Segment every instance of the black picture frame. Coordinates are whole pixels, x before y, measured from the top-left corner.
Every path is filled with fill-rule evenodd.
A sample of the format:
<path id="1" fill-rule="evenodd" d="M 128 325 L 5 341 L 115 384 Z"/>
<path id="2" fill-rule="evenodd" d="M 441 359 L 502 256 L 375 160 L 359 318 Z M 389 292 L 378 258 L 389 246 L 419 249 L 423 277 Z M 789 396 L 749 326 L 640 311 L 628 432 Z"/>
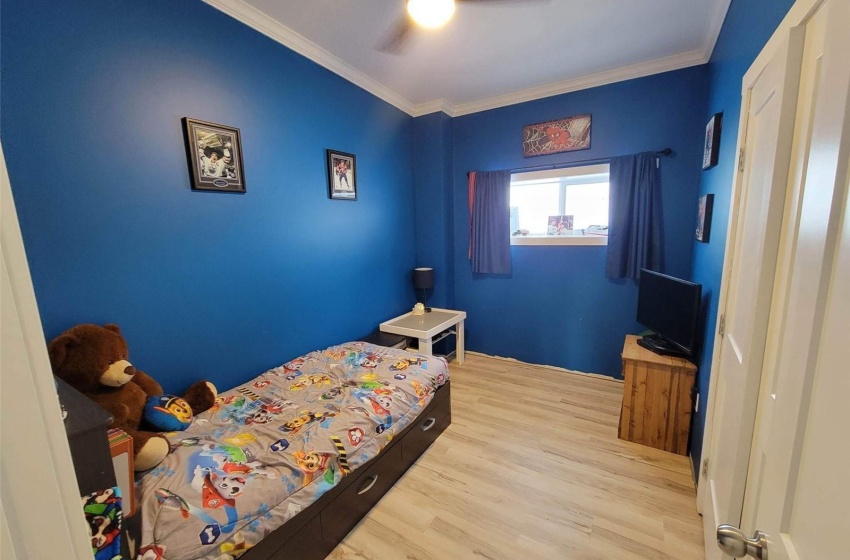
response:
<path id="1" fill-rule="evenodd" d="M 704 243 L 709 243 L 713 208 L 714 194 L 707 194 L 699 198 L 697 224 L 695 234 L 697 241 Z"/>
<path id="2" fill-rule="evenodd" d="M 240 130 L 237 128 L 187 117 L 182 118 L 191 185 L 193 190 L 240 193 L 246 193 L 246 187 Z"/>
<path id="3" fill-rule="evenodd" d="M 356 169 L 356 155 L 349 153 L 330 149 L 326 149 L 327 162 L 328 192 L 329 199 L 340 200 L 356 201 L 358 196 L 357 192 Z"/>
<path id="4" fill-rule="evenodd" d="M 717 165 L 719 158 L 719 151 L 722 128 L 722 113 L 715 113 L 706 125 L 705 136 L 703 162 L 702 169 L 707 170 Z"/>

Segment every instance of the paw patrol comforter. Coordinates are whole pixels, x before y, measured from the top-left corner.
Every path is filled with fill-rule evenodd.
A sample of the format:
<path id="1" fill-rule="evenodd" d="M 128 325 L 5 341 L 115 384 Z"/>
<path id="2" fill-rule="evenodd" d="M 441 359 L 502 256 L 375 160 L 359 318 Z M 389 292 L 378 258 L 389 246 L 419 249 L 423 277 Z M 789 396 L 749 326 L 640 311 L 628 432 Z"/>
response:
<path id="1" fill-rule="evenodd" d="M 435 390 L 447 381 L 448 369 L 444 359 L 355 342 L 307 354 L 221 395 L 213 409 L 198 416 L 188 430 L 166 434 L 173 450 L 159 466 L 144 475 L 138 483 L 143 515 L 140 556 L 143 560 L 234 559 L 334 487 L 339 480 L 377 455 L 390 440 L 413 421 L 429 403 Z"/>

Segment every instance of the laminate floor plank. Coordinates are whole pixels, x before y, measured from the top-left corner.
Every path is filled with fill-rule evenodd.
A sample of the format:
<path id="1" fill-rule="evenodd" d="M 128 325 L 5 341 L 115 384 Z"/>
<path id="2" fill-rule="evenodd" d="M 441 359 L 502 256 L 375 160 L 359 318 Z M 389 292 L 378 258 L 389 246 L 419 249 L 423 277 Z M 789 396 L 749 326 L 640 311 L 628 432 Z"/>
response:
<path id="1" fill-rule="evenodd" d="M 452 424 L 328 557 L 337 560 L 704 560 L 702 524 L 695 508 L 695 493 L 688 458 L 617 439 L 623 384 L 613 380 L 469 354 L 464 365 L 450 364 L 452 387 Z"/>

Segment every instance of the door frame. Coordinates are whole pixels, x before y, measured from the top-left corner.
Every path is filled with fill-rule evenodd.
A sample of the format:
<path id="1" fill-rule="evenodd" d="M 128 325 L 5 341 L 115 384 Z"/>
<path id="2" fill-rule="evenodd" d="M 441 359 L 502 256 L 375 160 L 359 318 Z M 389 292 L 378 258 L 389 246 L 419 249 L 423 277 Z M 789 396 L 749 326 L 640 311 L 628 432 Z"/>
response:
<path id="1" fill-rule="evenodd" d="M 84 516 L 70 450 L 37 305 L 2 149 L 0 144 L 0 266 L 4 291 L 11 295 L 3 301 L 3 350 L 0 399 L 5 422 L 1 425 L 5 445 L 0 458 L 4 475 L 0 481 L 0 550 L 3 558 L 66 558 L 78 560 L 91 560 L 92 554 L 88 526 Z M 44 538 L 45 527 L 49 528 L 49 538 Z M 27 420 L 18 422 L 9 419 Z"/>
<path id="2" fill-rule="evenodd" d="M 743 156 L 745 165 L 750 156 L 747 152 L 746 139 L 750 101 L 750 90 L 782 44 L 785 37 L 789 36 L 795 28 L 804 25 L 826 0 L 797 0 L 742 78 L 742 101 L 736 149 L 736 162 L 730 197 L 730 207 L 721 283 L 715 329 L 715 340 L 713 345 L 703 441 L 703 452 L 700 465 L 695 465 L 698 478 L 697 499 L 697 510 L 701 513 L 712 507 L 708 481 L 712 466 L 710 456 L 714 439 L 714 415 L 716 408 L 716 387 L 719 379 L 722 347 L 720 329 L 722 321 L 727 313 L 728 289 L 729 276 L 734 257 L 731 253 L 734 247 L 740 224 L 741 214 L 738 206 L 744 186 L 744 173 L 740 163 Z M 755 406 L 759 396 L 759 391 L 755 390 L 745 398 Z M 749 462 L 749 454 L 739 460 Z M 744 494 L 739 497 L 743 504 Z M 708 460 L 708 469 L 704 468 Z"/>

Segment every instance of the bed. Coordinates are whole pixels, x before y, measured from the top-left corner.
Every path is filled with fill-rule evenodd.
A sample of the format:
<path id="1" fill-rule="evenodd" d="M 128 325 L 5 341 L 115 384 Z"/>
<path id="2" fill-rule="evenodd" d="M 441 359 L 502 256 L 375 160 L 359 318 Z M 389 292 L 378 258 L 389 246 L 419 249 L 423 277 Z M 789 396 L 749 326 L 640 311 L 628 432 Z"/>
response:
<path id="1" fill-rule="evenodd" d="M 173 449 L 163 463 L 137 480 L 141 506 L 140 558 L 144 560 L 267 560 L 293 558 L 304 560 L 324 558 L 451 422 L 448 369 L 444 359 L 358 342 L 351 342 L 307 354 L 220 395 L 214 408 L 198 416 L 188 430 L 166 434 Z"/>

